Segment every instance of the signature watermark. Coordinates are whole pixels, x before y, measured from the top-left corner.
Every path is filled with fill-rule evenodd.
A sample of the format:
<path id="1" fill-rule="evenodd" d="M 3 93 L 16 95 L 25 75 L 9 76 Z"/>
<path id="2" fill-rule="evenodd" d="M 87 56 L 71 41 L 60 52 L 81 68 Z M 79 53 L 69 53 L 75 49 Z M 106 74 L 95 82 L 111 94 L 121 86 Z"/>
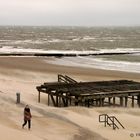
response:
<path id="1" fill-rule="evenodd" d="M 133 137 L 131 138 L 136 137 L 140 137 L 140 133 L 130 133 L 130 137 Z"/>

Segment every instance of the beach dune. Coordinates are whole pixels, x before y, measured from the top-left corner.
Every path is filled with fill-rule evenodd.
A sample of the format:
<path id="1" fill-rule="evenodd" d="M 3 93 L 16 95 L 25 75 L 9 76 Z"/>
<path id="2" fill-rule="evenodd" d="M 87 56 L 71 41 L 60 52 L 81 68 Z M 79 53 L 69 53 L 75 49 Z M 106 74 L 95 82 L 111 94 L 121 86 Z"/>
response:
<path id="1" fill-rule="evenodd" d="M 0 123 L 1 139 L 6 140 L 12 140 L 10 139 L 19 140 L 25 139 L 36 140 L 108 140 L 116 140 L 121 139 L 132 140 L 136 140 L 140 139 L 140 116 L 140 108 L 119 108 L 107 107 L 97 108 L 73 107 L 63 108 L 47 107 L 47 95 L 42 94 L 41 99 L 41 103 L 37 103 L 37 93 L 36 86 L 37 86 L 45 82 L 57 81 L 57 74 L 67 74 L 71 76 L 78 81 L 87 81 L 125 79 L 140 81 L 140 75 L 135 73 L 130 73 L 115 71 L 109 71 L 105 70 L 71 67 L 61 66 L 49 64 L 47 63 L 47 59 L 55 59 L 53 58 L 48 58 L 26 57 L 0 57 L 0 119 Z M 120 121 L 124 125 L 125 129 L 114 130 L 109 126 L 105 128 L 103 124 L 98 122 L 99 115 L 105 113 L 111 115 L 115 115 Z M 26 126 L 25 129 L 22 129 L 23 117 L 23 111 L 26 104 L 30 105 L 32 116 L 32 127 L 29 132 Z M 20 91 L 21 97 L 21 104 L 16 104 L 16 93 Z"/>

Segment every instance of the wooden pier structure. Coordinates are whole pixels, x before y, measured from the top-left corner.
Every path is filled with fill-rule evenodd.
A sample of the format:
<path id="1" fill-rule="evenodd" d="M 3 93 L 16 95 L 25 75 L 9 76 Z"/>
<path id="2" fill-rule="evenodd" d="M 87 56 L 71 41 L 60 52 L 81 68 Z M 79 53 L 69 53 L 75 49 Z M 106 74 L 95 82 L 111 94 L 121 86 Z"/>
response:
<path id="1" fill-rule="evenodd" d="M 57 82 L 53 82 L 45 83 L 41 85 L 36 87 L 38 91 L 38 102 L 40 102 L 40 97 L 42 92 L 48 95 L 48 106 L 52 105 L 56 107 L 80 106 L 88 106 L 86 107 L 94 106 L 98 107 L 105 106 L 115 106 L 128 107 L 128 102 L 130 103 L 132 107 L 136 106 L 140 107 L 140 83 L 138 82 L 127 80 L 122 80 L 106 81 L 86 82 L 78 82 L 75 80 L 66 75 L 58 75 L 58 80 Z"/>

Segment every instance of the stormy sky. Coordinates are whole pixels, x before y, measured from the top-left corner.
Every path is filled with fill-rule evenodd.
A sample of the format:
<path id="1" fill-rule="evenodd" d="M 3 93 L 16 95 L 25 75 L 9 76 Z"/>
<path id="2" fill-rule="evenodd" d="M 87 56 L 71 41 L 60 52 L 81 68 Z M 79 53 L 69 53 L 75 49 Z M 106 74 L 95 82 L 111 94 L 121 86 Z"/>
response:
<path id="1" fill-rule="evenodd" d="M 0 25 L 41 25 L 46 26 L 44 25 L 57 26 L 136 26 L 134 25 L 139 26 L 140 24 L 140 0 L 0 0 Z"/>

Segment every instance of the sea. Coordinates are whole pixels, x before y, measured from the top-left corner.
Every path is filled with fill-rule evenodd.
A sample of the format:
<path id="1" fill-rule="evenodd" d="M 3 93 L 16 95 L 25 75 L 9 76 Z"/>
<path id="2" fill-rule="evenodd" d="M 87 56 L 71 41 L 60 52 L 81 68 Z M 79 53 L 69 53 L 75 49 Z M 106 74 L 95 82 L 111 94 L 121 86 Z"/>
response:
<path id="1" fill-rule="evenodd" d="M 47 62 L 54 64 L 78 67 L 97 68 L 111 70 L 115 70 L 131 72 L 140 73 L 140 27 L 74 27 L 58 26 L 60 27 L 48 26 L 0 26 L 0 54 L 19 53 L 59 53 L 63 54 L 68 53 L 70 54 L 73 53 L 78 55 L 71 57 L 66 56 L 58 58 L 54 56 L 55 59 L 48 59 Z M 93 55 L 79 56 L 78 53 L 91 54 L 95 54 Z M 99 55 L 103 53 L 105 55 Z"/>

